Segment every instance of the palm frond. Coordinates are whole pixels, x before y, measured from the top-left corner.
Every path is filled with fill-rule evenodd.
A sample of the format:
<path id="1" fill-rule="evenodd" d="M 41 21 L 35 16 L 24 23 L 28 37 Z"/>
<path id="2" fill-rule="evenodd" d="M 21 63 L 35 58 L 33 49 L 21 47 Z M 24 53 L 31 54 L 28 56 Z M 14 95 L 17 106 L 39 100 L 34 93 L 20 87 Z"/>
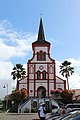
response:
<path id="1" fill-rule="evenodd" d="M 60 69 L 59 74 L 60 72 L 63 77 L 65 76 L 67 79 L 68 88 L 69 88 L 68 77 L 70 77 L 70 74 L 71 76 L 74 72 L 74 67 L 69 66 L 71 65 L 71 62 L 68 62 L 67 60 L 65 61 L 62 63 L 61 62 Z"/>

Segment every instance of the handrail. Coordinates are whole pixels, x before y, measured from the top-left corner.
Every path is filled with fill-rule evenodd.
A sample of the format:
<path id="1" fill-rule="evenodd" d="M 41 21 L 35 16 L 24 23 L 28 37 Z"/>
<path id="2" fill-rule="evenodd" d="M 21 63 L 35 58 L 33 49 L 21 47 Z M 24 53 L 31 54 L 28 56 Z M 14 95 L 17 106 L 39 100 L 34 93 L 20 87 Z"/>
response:
<path id="1" fill-rule="evenodd" d="M 26 97 L 26 98 L 22 100 L 19 104 L 20 107 L 24 102 L 30 98 L 31 97 Z"/>
<path id="2" fill-rule="evenodd" d="M 54 100 L 60 107 L 65 105 L 60 101 L 57 99 L 55 95 L 52 95 L 52 99 L 54 99 Z"/>
<path id="3" fill-rule="evenodd" d="M 29 97 L 26 99 L 21 101 L 21 102 L 18 107 L 18 111 L 20 114 L 22 107 L 32 98 Z M 23 101 L 25 102 L 22 102 Z"/>

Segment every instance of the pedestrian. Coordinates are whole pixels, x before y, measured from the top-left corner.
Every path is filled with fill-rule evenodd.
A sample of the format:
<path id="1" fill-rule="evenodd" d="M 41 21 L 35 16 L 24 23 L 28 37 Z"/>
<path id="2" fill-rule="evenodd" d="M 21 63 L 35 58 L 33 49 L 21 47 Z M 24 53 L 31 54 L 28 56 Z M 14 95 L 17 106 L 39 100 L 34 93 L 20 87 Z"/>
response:
<path id="1" fill-rule="evenodd" d="M 63 105 L 60 111 L 60 115 L 63 116 L 65 113 L 66 115 L 66 110 L 64 106 Z"/>
<path id="2" fill-rule="evenodd" d="M 45 103 L 43 103 L 45 102 L 41 103 L 39 109 L 38 108 L 38 113 L 40 120 L 45 120 L 47 112 L 46 114 L 46 112 Z"/>

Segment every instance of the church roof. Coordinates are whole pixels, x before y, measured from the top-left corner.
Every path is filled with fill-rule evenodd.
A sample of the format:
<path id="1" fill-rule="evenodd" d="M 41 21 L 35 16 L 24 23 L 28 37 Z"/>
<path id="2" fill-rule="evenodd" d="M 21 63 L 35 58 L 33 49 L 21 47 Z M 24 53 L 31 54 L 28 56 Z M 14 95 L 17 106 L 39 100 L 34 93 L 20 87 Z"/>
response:
<path id="1" fill-rule="evenodd" d="M 40 18 L 40 23 L 39 28 L 37 41 L 36 41 L 31 44 L 51 44 L 45 40 L 45 38 L 43 26 L 42 18 Z"/>

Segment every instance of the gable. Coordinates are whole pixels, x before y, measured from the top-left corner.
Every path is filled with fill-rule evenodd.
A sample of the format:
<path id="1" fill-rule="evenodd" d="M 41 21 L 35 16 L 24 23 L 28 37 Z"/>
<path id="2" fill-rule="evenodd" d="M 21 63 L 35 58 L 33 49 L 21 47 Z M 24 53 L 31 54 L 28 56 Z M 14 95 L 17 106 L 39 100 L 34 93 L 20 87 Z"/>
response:
<path id="1" fill-rule="evenodd" d="M 56 76 L 56 83 L 63 83 L 67 81 L 60 78 L 61 77 Z"/>
<path id="2" fill-rule="evenodd" d="M 26 78 L 19 81 L 19 83 L 23 84 L 21 83 L 27 83 L 27 76 Z"/>

